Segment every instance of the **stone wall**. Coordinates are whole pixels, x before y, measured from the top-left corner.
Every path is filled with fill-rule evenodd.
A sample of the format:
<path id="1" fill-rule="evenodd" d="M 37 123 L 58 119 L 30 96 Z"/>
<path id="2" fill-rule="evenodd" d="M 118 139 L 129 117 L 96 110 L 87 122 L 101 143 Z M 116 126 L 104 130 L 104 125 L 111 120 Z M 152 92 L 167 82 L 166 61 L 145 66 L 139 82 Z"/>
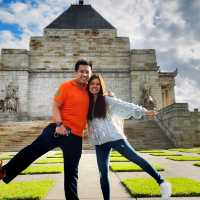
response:
<path id="1" fill-rule="evenodd" d="M 192 112 L 191 113 L 188 109 L 188 104 L 186 103 L 176 103 L 160 110 L 158 117 L 158 123 L 175 145 L 177 147 L 191 147 L 200 146 L 200 112 L 196 109 Z"/>
<path id="2" fill-rule="evenodd" d="M 71 78 L 71 72 L 67 73 L 63 71 L 51 72 L 35 71 L 30 73 L 29 86 L 29 115 L 32 118 L 46 118 L 50 117 L 52 109 L 52 103 L 53 97 L 61 83 Z"/>
<path id="3" fill-rule="evenodd" d="M 73 72 L 72 70 L 64 71 L 63 70 L 57 71 L 50 71 L 46 72 L 41 70 L 34 70 L 36 71 L 32 71 L 29 75 L 29 89 L 28 102 L 29 100 L 28 109 L 28 115 L 32 118 L 38 118 L 36 119 L 44 118 L 48 118 L 51 114 L 52 104 L 52 100 L 55 93 L 61 83 L 72 78 L 72 74 Z M 106 83 L 108 89 L 109 89 L 115 93 L 117 97 L 118 97 L 124 100 L 129 101 L 130 100 L 129 93 L 130 90 L 129 85 L 129 78 L 128 73 L 111 73 L 106 72 L 108 73 L 102 73 Z M 102 71 L 96 71 L 98 73 Z"/>
<path id="4" fill-rule="evenodd" d="M 28 51 L 25 49 L 2 49 L 1 52 L 1 68 L 4 69 L 8 69 L 19 70 L 28 69 L 29 65 L 29 58 Z"/>
<path id="5" fill-rule="evenodd" d="M 44 37 L 32 37 L 30 43 L 30 64 L 32 69 L 72 69 L 76 61 L 81 58 L 85 58 L 92 61 L 95 69 L 119 69 L 121 68 L 128 69 L 130 65 L 130 49 L 129 38 L 125 37 L 116 37 L 116 31 L 110 30 L 98 30 L 94 33 L 93 31 L 88 29 L 84 30 L 52 30 L 46 29 Z"/>

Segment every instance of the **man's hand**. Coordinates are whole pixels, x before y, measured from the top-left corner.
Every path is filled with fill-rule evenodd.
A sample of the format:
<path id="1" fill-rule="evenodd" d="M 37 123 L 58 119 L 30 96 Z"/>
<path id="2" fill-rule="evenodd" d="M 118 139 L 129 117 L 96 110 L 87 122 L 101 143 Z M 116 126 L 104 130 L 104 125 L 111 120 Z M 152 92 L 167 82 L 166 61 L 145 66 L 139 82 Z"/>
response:
<path id="1" fill-rule="evenodd" d="M 60 125 L 62 126 L 56 127 L 55 132 L 59 135 L 67 135 L 67 132 L 65 127 L 63 126 L 65 125 Z"/>
<path id="2" fill-rule="evenodd" d="M 157 111 L 151 110 L 147 110 L 149 111 L 145 111 L 145 115 L 150 119 L 155 119 L 155 118 L 158 113 Z"/>

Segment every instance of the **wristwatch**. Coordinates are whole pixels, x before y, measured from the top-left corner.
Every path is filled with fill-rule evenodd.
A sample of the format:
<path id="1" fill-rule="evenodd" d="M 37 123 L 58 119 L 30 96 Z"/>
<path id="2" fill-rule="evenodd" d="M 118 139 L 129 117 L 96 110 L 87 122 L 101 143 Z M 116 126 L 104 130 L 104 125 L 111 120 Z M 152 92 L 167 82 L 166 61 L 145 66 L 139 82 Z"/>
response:
<path id="1" fill-rule="evenodd" d="M 56 127 L 60 127 L 63 123 L 59 121 L 57 122 L 56 123 Z"/>

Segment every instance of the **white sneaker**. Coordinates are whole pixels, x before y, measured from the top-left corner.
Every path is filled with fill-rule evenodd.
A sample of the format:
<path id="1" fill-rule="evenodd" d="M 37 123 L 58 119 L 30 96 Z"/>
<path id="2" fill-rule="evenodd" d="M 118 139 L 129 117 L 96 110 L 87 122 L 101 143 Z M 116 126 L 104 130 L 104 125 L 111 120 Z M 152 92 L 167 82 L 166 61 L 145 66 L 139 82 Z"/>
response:
<path id="1" fill-rule="evenodd" d="M 160 188 L 161 198 L 163 200 L 170 200 L 171 192 L 172 194 L 171 188 L 171 184 L 167 182 L 164 181 L 164 182 L 160 184 Z"/>

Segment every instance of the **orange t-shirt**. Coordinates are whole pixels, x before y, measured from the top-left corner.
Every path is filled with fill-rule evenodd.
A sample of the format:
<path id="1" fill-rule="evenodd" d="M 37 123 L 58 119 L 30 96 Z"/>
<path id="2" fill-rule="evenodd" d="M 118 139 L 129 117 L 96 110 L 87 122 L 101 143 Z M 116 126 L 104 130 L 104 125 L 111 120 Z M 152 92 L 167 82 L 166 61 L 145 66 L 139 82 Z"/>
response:
<path id="1" fill-rule="evenodd" d="M 79 136 L 83 136 L 83 131 L 86 125 L 87 121 L 87 116 L 89 104 L 89 97 L 86 88 L 82 88 L 78 86 L 75 80 L 69 80 L 71 81 L 64 82 L 60 87 L 54 97 L 54 99 L 60 106 L 61 104 L 60 110 L 61 118 L 64 126 L 67 127 L 71 128 L 72 133 L 77 135 Z"/>

